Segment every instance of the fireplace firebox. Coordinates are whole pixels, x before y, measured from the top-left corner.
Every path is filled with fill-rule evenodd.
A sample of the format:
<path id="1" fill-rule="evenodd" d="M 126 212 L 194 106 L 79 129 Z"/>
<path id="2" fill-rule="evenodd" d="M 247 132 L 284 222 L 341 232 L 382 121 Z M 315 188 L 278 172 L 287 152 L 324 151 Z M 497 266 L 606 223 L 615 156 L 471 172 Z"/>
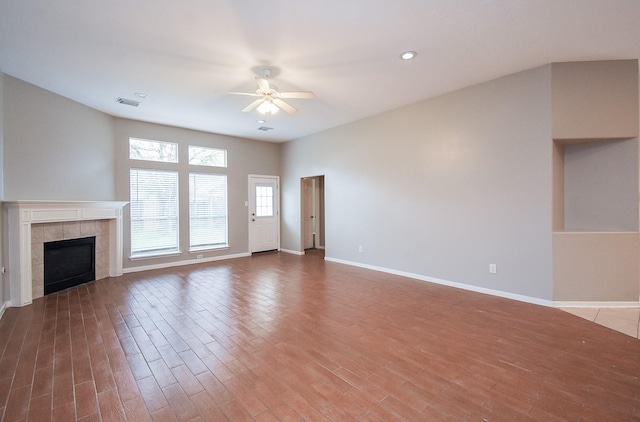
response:
<path id="1" fill-rule="evenodd" d="M 49 294 L 87 282 L 95 280 L 95 236 L 75 239 L 48 242 L 44 243 L 44 295 Z"/>

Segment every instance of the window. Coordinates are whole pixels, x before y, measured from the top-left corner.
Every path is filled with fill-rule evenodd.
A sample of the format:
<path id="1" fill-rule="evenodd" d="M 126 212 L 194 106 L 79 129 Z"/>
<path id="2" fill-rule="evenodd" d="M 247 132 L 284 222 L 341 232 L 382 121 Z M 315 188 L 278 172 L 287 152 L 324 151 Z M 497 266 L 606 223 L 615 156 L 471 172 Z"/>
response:
<path id="1" fill-rule="evenodd" d="M 221 149 L 193 146 L 189 146 L 189 164 L 196 165 L 218 167 L 227 167 L 227 150 Z"/>
<path id="2" fill-rule="evenodd" d="M 174 163 L 178 163 L 178 157 L 177 150 L 178 144 L 169 142 L 157 141 L 134 138 L 129 138 L 129 153 L 130 159 L 161 162 Z"/>
<path id="3" fill-rule="evenodd" d="M 255 189 L 256 189 L 255 199 L 256 201 L 256 217 L 273 217 L 274 213 L 274 208 L 273 204 L 274 200 L 273 195 L 273 185 L 265 185 L 257 184 Z"/>
<path id="4" fill-rule="evenodd" d="M 161 171 L 141 169 L 130 169 L 131 240 L 131 257 L 153 255 L 166 253 L 179 252 L 178 213 L 178 173 L 174 171 Z"/>
<path id="5" fill-rule="evenodd" d="M 218 247 L 226 247 L 228 243 L 227 194 L 227 176 L 218 174 L 189 173 L 189 180 L 190 244 L 190 250 L 206 249 Z"/>
<path id="6" fill-rule="evenodd" d="M 129 160 L 139 160 L 130 171 L 131 258 L 143 258 L 180 252 L 180 245 L 186 247 L 186 239 L 180 239 L 179 226 L 186 228 L 186 221 L 180 222 L 179 215 L 179 207 L 189 200 L 189 250 L 201 250 L 228 247 L 227 175 L 214 173 L 209 167 L 227 167 L 227 151 L 222 149 L 189 145 L 188 150 L 188 163 L 178 163 L 178 143 L 136 138 L 129 138 Z M 181 199 L 178 194 L 178 183 L 185 183 L 187 175 L 189 179 L 189 195 L 183 195 Z M 190 165 L 201 166 L 198 173 L 188 173 Z M 145 162 L 164 163 L 159 165 Z M 186 146 L 181 145 L 180 150 Z"/>

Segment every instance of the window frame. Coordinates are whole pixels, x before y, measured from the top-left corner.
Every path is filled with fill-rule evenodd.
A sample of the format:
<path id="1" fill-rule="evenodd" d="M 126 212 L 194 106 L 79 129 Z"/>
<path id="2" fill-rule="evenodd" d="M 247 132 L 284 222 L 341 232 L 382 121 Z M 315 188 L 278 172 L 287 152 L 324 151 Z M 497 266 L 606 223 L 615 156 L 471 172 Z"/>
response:
<path id="1" fill-rule="evenodd" d="M 134 136 L 129 136 L 127 156 L 129 165 L 129 200 L 132 196 L 131 182 L 132 182 L 132 170 L 138 170 L 156 172 L 172 172 L 177 174 L 177 181 L 175 217 L 171 215 L 172 221 L 176 220 L 176 227 L 177 247 L 171 246 L 170 251 L 163 248 L 140 250 L 138 241 L 138 250 L 134 250 L 135 243 L 134 239 L 136 231 L 134 217 L 140 219 L 139 215 L 135 216 L 131 205 L 125 212 L 128 216 L 128 252 L 130 261 L 163 258 L 169 256 L 184 256 L 189 253 L 200 253 L 208 251 L 217 251 L 230 248 L 229 179 L 227 168 L 228 150 L 220 147 L 192 144 L 187 141 L 173 141 L 157 140 Z M 192 226 L 189 181 L 191 173 L 207 175 L 214 174 L 224 176 L 225 182 L 224 236 L 225 240 L 224 244 L 192 245 L 191 225 Z M 175 148 L 175 154 L 168 154 L 173 159 L 169 160 L 142 159 L 138 157 L 131 158 L 131 148 L 132 140 L 139 140 L 153 143 L 170 144 Z M 189 148 L 207 150 L 224 151 L 224 167 L 189 163 Z M 158 146 L 156 156 L 162 156 L 162 147 Z M 148 150 L 155 151 L 151 146 Z M 203 258 L 201 254 L 196 258 Z M 142 240 L 146 240 L 143 234 Z"/>
<path id="2" fill-rule="evenodd" d="M 228 153 L 227 149 L 221 148 L 212 147 L 208 147 L 197 145 L 189 144 L 187 150 L 187 161 L 188 165 L 202 167 L 207 168 L 207 167 L 219 169 L 222 168 L 227 168 L 228 164 Z M 223 152 L 223 159 L 224 163 L 221 165 L 213 165 L 197 163 L 191 163 L 192 158 L 191 151 L 192 153 L 192 148 L 195 149 L 215 151 Z"/>
<path id="3" fill-rule="evenodd" d="M 157 163 L 170 164 L 179 164 L 179 144 L 176 142 L 157 140 L 153 140 L 144 138 L 134 137 L 129 137 L 128 152 L 129 160 L 133 160 L 137 162 Z M 149 143 L 154 143 L 174 146 L 175 148 L 174 155 L 175 153 L 175 161 L 163 160 L 158 160 L 146 158 L 141 158 L 131 157 L 132 147 L 132 141 L 139 141 Z"/>
<path id="4" fill-rule="evenodd" d="M 276 212 L 275 205 L 275 196 L 274 187 L 270 185 L 266 184 L 256 183 L 255 187 L 262 189 L 269 189 L 269 195 L 259 195 L 257 191 L 252 193 L 255 197 L 256 204 L 255 205 L 255 218 L 273 218 Z M 264 213 L 263 212 L 266 208 L 271 212 L 268 214 Z M 263 203 L 263 201 L 268 198 L 270 203 Z"/>

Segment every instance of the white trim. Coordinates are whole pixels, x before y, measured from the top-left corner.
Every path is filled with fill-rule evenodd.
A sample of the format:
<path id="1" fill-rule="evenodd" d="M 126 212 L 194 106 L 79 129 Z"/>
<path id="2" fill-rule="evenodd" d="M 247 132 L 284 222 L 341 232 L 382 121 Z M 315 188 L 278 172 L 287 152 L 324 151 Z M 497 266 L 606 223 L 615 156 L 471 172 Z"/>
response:
<path id="1" fill-rule="evenodd" d="M 636 302 L 630 301 L 554 301 L 553 306 L 560 308 L 562 307 L 569 308 L 577 307 L 586 308 L 636 308 L 640 307 L 640 301 Z"/>
<path id="2" fill-rule="evenodd" d="M 0 308 L 0 320 L 4 314 L 4 313 L 9 306 L 10 306 L 10 302 L 8 301 L 6 302 L 4 302 Z"/>
<path id="3" fill-rule="evenodd" d="M 189 265 L 200 263 L 217 261 L 251 256 L 251 254 L 247 252 L 243 252 L 245 253 L 240 253 L 229 255 L 218 256 L 205 258 L 199 258 L 167 263 L 156 264 L 143 266 L 124 268 L 123 271 L 125 273 L 131 273 L 144 271 L 151 270 L 168 268 Z"/>
<path id="4" fill-rule="evenodd" d="M 280 249 L 281 252 L 297 255 L 302 256 L 300 255 L 305 255 L 305 252 L 303 251 L 298 251 L 286 249 Z"/>
<path id="5" fill-rule="evenodd" d="M 324 257 L 327 261 L 339 263 L 387 273 L 438 284 L 491 295 L 544 306 L 558 308 L 565 307 L 569 308 L 574 307 L 615 308 L 636 308 L 640 307 L 640 300 L 636 302 L 632 301 L 551 301 L 497 290 L 484 288 L 456 282 L 424 276 L 417 274 L 400 271 L 344 260 L 328 257 Z"/>
<path id="6" fill-rule="evenodd" d="M 230 249 L 230 245 L 229 244 L 225 244 L 224 246 L 213 247 L 209 246 L 204 246 L 200 248 L 196 248 L 190 249 L 189 248 L 188 253 L 193 254 L 198 254 L 202 252 L 211 251 L 218 251 L 226 249 Z"/>
<path id="7" fill-rule="evenodd" d="M 495 296 L 548 307 L 552 307 L 556 304 L 552 301 L 491 289 L 435 278 L 425 276 L 417 274 L 394 270 L 386 268 L 328 257 L 325 257 L 325 260 L 332 262 L 349 265 L 406 277 L 418 280 L 457 288 Z"/>
<path id="8" fill-rule="evenodd" d="M 175 256 L 181 256 L 183 252 L 179 251 L 169 251 L 171 252 L 158 253 L 154 253 L 135 255 L 131 255 L 127 258 L 131 261 L 151 259 L 158 258 L 163 258 Z"/>

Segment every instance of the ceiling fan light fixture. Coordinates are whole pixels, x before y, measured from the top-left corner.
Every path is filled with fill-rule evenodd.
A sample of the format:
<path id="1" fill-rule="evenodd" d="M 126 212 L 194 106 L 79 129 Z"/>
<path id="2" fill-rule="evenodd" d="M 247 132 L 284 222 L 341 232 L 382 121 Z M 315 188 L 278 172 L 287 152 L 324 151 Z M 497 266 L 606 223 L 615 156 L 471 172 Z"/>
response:
<path id="1" fill-rule="evenodd" d="M 262 114 L 275 114 L 279 109 L 277 106 L 270 101 L 264 101 L 257 107 L 257 111 Z"/>
<path id="2" fill-rule="evenodd" d="M 402 60 L 410 60 L 416 57 L 417 55 L 418 54 L 414 51 L 405 51 L 400 56 Z"/>
<path id="3" fill-rule="evenodd" d="M 255 110 L 264 115 L 272 115 L 276 113 L 281 109 L 290 114 L 295 114 L 299 111 L 283 99 L 315 99 L 314 93 L 310 91 L 279 92 L 275 85 L 271 85 L 269 81 L 266 77 L 269 76 L 269 72 L 265 70 L 264 74 L 266 78 L 260 78 L 256 77 L 258 88 L 255 93 L 239 92 L 230 92 L 230 94 L 257 97 L 257 99 L 243 109 L 242 112 L 248 112 Z"/>

